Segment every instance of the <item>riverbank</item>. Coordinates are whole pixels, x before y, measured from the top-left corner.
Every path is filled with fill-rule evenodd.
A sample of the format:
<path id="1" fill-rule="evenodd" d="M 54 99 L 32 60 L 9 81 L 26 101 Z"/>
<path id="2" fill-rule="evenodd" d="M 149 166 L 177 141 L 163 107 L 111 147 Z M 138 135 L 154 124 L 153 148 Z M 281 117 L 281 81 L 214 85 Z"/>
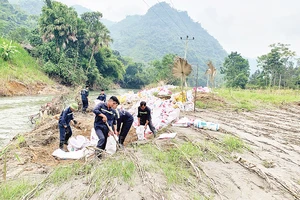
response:
<path id="1" fill-rule="evenodd" d="M 43 95 L 50 94 L 48 95 L 60 94 L 68 92 L 70 89 L 65 86 L 56 83 L 46 84 L 48 83 L 37 82 L 31 83 L 29 84 L 15 80 L 3 81 L 3 79 L 0 83 L 1 87 L 0 92 L 0 97 L 15 96 L 22 96 L 39 95 Z"/>
<path id="2" fill-rule="evenodd" d="M 105 155 L 102 161 L 93 156 L 88 158 L 76 161 L 70 160 L 57 160 L 51 155 L 54 150 L 58 148 L 58 137 L 57 120 L 51 117 L 47 118 L 33 131 L 14 138 L 4 157 L 3 150 L 0 159 L 1 173 L 0 198 L 5 199 L 10 196 L 9 192 L 14 192 L 15 199 L 140 199 L 300 199 L 300 193 L 300 141 L 297 135 L 300 128 L 298 121 L 300 112 L 298 103 L 281 104 L 280 106 L 255 109 L 251 111 L 236 110 L 227 100 L 212 94 L 199 94 L 199 99 L 212 105 L 224 105 L 216 109 L 198 109 L 194 112 L 182 112 L 179 117 L 185 117 L 218 123 L 221 127 L 219 131 L 204 130 L 193 127 L 181 127 L 169 126 L 161 130 L 158 134 L 172 132 L 178 134 L 173 140 L 162 140 L 154 138 L 150 135 L 146 141 L 138 141 L 133 128 L 126 140 L 126 151 L 119 151 L 112 156 Z M 93 125 L 94 115 L 90 108 L 87 114 L 76 112 L 75 117 L 81 124 L 76 127 L 72 127 L 74 136 L 79 135 L 89 136 Z M 123 105 L 131 106 L 127 102 Z"/>

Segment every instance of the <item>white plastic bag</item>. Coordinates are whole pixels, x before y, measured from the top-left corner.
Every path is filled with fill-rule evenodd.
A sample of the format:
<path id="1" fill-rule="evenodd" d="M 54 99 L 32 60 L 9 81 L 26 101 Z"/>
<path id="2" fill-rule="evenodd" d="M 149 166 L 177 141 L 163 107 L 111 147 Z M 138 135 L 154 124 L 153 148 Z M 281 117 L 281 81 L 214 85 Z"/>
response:
<path id="1" fill-rule="evenodd" d="M 139 141 L 140 140 L 145 140 L 144 133 L 145 133 L 145 129 L 144 126 L 140 125 L 142 126 L 138 126 L 136 129 L 136 133 Z"/>
<path id="2" fill-rule="evenodd" d="M 114 138 L 114 136 L 109 136 L 107 139 L 106 148 L 106 152 L 112 155 L 113 154 L 116 152 L 116 142 Z"/>
<path id="3" fill-rule="evenodd" d="M 99 139 L 96 133 L 94 128 L 92 128 L 90 138 L 90 143 L 94 146 L 96 146 L 98 142 Z"/>
<path id="4" fill-rule="evenodd" d="M 86 146 L 86 143 L 88 143 L 87 139 L 84 136 L 80 135 L 75 136 L 77 137 L 72 137 L 69 139 L 67 148 L 69 152 L 74 151 L 80 150 L 81 149 Z"/>

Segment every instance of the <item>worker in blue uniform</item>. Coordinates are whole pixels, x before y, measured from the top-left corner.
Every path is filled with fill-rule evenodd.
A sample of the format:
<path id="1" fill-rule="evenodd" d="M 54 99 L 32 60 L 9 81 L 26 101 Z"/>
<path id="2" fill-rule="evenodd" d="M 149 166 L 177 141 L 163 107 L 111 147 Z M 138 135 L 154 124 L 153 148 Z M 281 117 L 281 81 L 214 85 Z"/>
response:
<path id="1" fill-rule="evenodd" d="M 73 112 L 78 110 L 78 104 L 76 103 L 72 103 L 70 106 L 63 110 L 60 116 L 58 124 L 60 135 L 60 139 L 59 148 L 63 150 L 63 145 L 66 144 L 67 146 L 69 138 L 72 136 L 72 130 L 70 126 L 70 122 L 73 121 L 74 124 L 77 124 L 77 122 L 75 119 L 74 121 Z"/>
<path id="2" fill-rule="evenodd" d="M 86 113 L 86 111 L 88 107 L 88 102 L 89 90 L 89 86 L 87 85 L 85 89 L 81 90 L 82 107 L 82 112 L 85 113 Z"/>
<path id="3" fill-rule="evenodd" d="M 105 94 L 103 89 L 102 88 L 100 95 L 96 98 L 101 101 L 106 102 L 106 94 Z"/>
<path id="4" fill-rule="evenodd" d="M 109 127 L 107 127 L 107 123 L 114 131 L 114 133 L 109 133 L 112 134 L 117 134 L 116 124 L 117 116 L 116 112 L 114 108 L 115 107 L 120 104 L 120 103 L 117 97 L 113 96 L 111 96 L 109 100 L 106 102 L 97 104 L 93 110 L 95 114 L 94 127 L 96 133 L 99 139 L 97 144 L 97 148 L 99 149 L 96 153 L 100 159 L 101 157 L 101 150 L 104 150 L 106 145 L 107 139 L 109 132 Z"/>
<path id="5" fill-rule="evenodd" d="M 118 109 L 116 110 L 118 115 L 117 124 L 117 133 L 119 136 L 119 142 L 120 148 L 124 149 L 124 145 L 123 145 L 127 135 L 133 123 L 134 119 L 132 115 L 127 111 L 126 111 L 123 109 Z"/>

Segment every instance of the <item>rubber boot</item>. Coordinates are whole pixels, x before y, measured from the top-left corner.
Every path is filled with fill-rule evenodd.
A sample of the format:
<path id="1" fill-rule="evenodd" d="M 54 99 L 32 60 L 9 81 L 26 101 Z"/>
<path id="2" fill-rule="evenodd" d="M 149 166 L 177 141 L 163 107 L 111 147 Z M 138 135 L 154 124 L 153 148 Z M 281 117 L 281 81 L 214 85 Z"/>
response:
<path id="1" fill-rule="evenodd" d="M 156 132 L 153 132 L 154 139 L 156 136 Z"/>
<path id="2" fill-rule="evenodd" d="M 125 138 L 124 136 L 119 136 L 119 144 L 122 144 L 123 145 Z"/>
<path id="3" fill-rule="evenodd" d="M 71 136 L 71 134 L 70 133 L 66 133 L 65 138 L 64 144 L 67 145 L 68 145 L 68 141 Z"/>
<path id="4" fill-rule="evenodd" d="M 124 136 L 119 136 L 119 146 L 122 151 L 124 149 L 124 145 L 123 145 L 125 138 Z"/>
<path id="5" fill-rule="evenodd" d="M 64 145 L 64 141 L 60 141 L 59 146 L 60 149 L 63 150 L 65 149 L 63 149 Z"/>
<path id="6" fill-rule="evenodd" d="M 100 160 L 102 157 L 102 150 L 98 149 L 96 149 L 95 152 L 95 156 L 97 156 Z"/>

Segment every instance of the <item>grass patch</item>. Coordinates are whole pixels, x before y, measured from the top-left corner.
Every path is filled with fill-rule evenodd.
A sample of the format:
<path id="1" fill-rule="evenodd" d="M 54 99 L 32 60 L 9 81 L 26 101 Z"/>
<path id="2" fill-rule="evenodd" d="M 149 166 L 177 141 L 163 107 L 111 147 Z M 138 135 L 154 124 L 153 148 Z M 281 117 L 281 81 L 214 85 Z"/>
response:
<path id="1" fill-rule="evenodd" d="M 272 161 L 264 160 L 262 163 L 262 165 L 266 168 L 274 168 L 275 166 L 274 162 Z"/>
<path id="2" fill-rule="evenodd" d="M 198 144 L 201 149 L 203 153 L 202 152 L 202 157 L 203 161 L 219 160 L 218 159 L 217 155 L 218 155 L 223 153 L 222 148 L 218 146 L 212 142 L 208 141 L 203 142 L 205 143 L 200 143 Z"/>
<path id="3" fill-rule="evenodd" d="M 149 144 L 142 146 L 143 153 L 152 157 L 155 163 L 153 167 L 157 166 L 160 170 L 161 169 L 166 177 L 168 184 L 181 184 L 185 183 L 187 179 L 191 179 L 191 174 L 194 173 L 190 165 L 186 160 L 185 155 L 190 159 L 203 156 L 203 154 L 201 150 L 190 142 L 187 142 L 177 148 L 170 148 L 162 150 L 162 151 Z"/>
<path id="4" fill-rule="evenodd" d="M 17 140 L 17 147 L 19 148 L 25 145 L 26 143 L 25 137 L 22 135 L 18 135 Z"/>
<path id="5" fill-rule="evenodd" d="M 240 139 L 236 137 L 229 135 L 227 135 L 223 138 L 222 143 L 226 149 L 230 152 L 236 151 L 238 152 L 242 152 L 242 150 L 245 146 L 246 147 L 243 141 Z"/>
<path id="6" fill-rule="evenodd" d="M 50 182 L 54 184 L 60 184 L 69 180 L 75 175 L 86 174 L 90 173 L 91 167 L 90 165 L 82 165 L 81 163 L 77 163 L 77 162 L 70 165 L 62 166 L 57 167 L 54 172 L 53 172 L 49 178 Z"/>
<path id="7" fill-rule="evenodd" d="M 17 80 L 22 82 L 26 84 L 37 83 L 37 82 L 49 84 L 53 84 L 52 80 L 48 78 L 48 76 L 43 73 L 36 61 L 35 59 L 30 56 L 26 50 L 21 47 L 18 43 L 13 42 L 12 45 L 16 47 L 17 52 L 15 52 L 12 56 L 11 60 L 7 61 L 5 61 L 0 56 L 0 70 L 1 68 L 0 78 L 1 82 L 11 80 Z M 0 37 L 0 43 L 1 45 L 4 41 L 6 43 L 10 43 L 10 41 Z"/>
<path id="8" fill-rule="evenodd" d="M 93 168 L 93 164 L 74 163 L 70 165 L 64 166 L 58 166 L 52 174 L 49 179 L 51 183 L 58 184 L 70 180 L 73 176 L 80 175 L 95 174 L 93 178 L 101 180 L 101 182 L 110 178 L 122 178 L 126 182 L 131 180 L 135 171 L 135 166 L 133 162 L 125 157 L 118 157 L 118 159 L 113 157 L 103 160 L 105 161 L 96 167 L 98 168 Z"/>
<path id="9" fill-rule="evenodd" d="M 236 104 L 235 108 L 239 110 L 243 110 L 250 111 L 255 109 L 256 107 L 255 105 L 247 100 L 244 100 Z"/>
<path id="10" fill-rule="evenodd" d="M 271 105 L 279 105 L 283 103 L 289 103 L 299 101 L 300 94 L 298 90 L 290 90 L 286 89 L 282 90 L 268 90 L 270 89 L 262 90 L 253 90 L 231 89 L 227 89 L 221 88 L 223 89 L 215 89 L 215 92 L 221 97 L 222 97 L 232 103 L 235 108 L 239 109 L 252 110 L 259 107 L 260 106 L 265 106 L 266 104 Z"/>
<path id="11" fill-rule="evenodd" d="M 100 166 L 96 168 L 94 172 L 95 174 L 93 178 L 95 183 L 101 183 L 111 178 L 119 178 L 124 181 L 129 183 L 132 179 L 136 169 L 135 164 L 128 158 L 124 156 L 120 156 L 122 157 L 115 158 L 113 157 L 106 160 Z"/>
<path id="12" fill-rule="evenodd" d="M 116 178 L 120 180 L 122 180 L 130 184 L 131 185 L 133 185 L 132 181 L 135 174 L 136 170 L 135 164 L 128 158 L 124 156 L 118 156 L 117 158 L 113 157 L 107 159 L 94 169 L 92 170 L 91 174 L 92 174 L 89 181 L 93 185 L 93 189 L 89 192 L 89 195 L 91 195 L 98 191 L 102 188 L 107 186 L 106 185 L 111 179 Z"/>
<path id="13" fill-rule="evenodd" d="M 35 186 L 36 185 L 31 182 L 24 180 L 20 180 L 16 181 L 11 181 L 5 182 L 0 185 L 0 199 L 12 200 L 13 199 L 20 199 L 31 190 L 35 187 Z"/>
<path id="14" fill-rule="evenodd" d="M 224 104 L 222 102 L 216 101 L 210 100 L 212 101 L 205 101 L 205 102 L 197 100 L 196 103 L 196 107 L 201 109 L 214 108 L 224 107 Z"/>

